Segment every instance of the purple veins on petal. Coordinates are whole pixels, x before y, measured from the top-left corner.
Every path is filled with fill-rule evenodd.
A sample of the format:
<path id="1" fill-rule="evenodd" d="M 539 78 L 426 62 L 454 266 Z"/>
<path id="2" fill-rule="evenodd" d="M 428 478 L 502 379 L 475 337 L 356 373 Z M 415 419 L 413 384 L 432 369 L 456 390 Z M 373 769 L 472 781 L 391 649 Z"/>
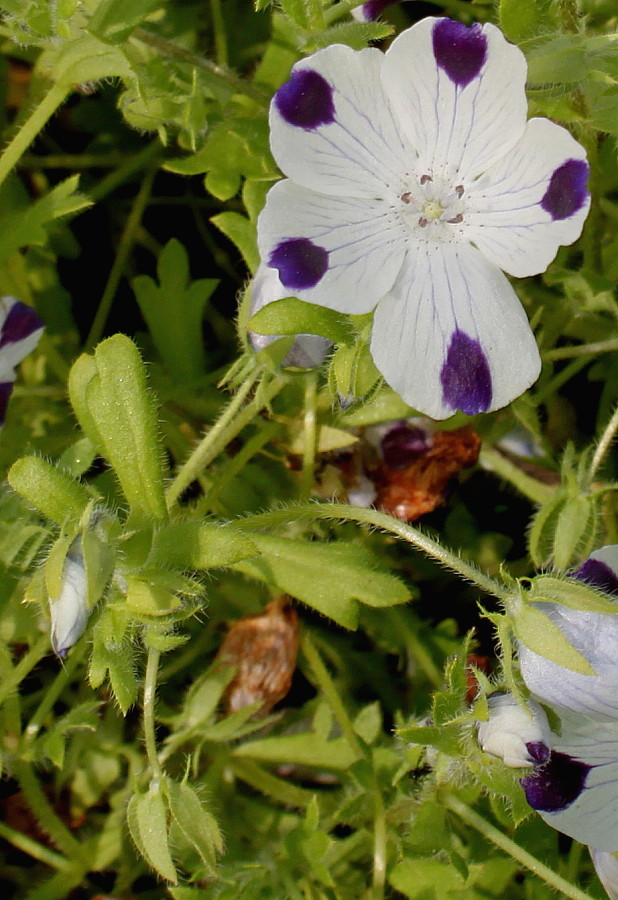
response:
<path id="1" fill-rule="evenodd" d="M 586 560 L 571 576 L 598 588 L 606 593 L 618 596 L 618 577 L 611 567 L 605 563 L 599 560 L 590 558 Z"/>
<path id="2" fill-rule="evenodd" d="M 486 60 L 487 52 L 487 39 L 483 33 L 480 25 L 476 23 L 469 27 L 447 18 L 437 20 L 433 28 L 433 50 L 438 66 L 444 70 L 448 76 L 457 86 L 464 88 L 479 75 Z"/>
<path id="3" fill-rule="evenodd" d="M 426 453 L 430 445 L 427 432 L 420 428 L 402 424 L 391 429 L 384 437 L 381 442 L 381 450 L 384 461 L 390 469 L 402 469 L 408 466 L 413 460 Z"/>
<path id="4" fill-rule="evenodd" d="M 4 424 L 8 403 L 13 389 L 13 381 L 9 382 L 4 382 L 0 383 L 0 427 Z"/>
<path id="5" fill-rule="evenodd" d="M 440 378 L 442 386 L 444 403 L 469 415 L 473 415 L 488 410 L 492 399 L 492 381 L 488 362 L 480 343 L 458 329 L 453 334 L 446 358 L 441 371 Z"/>
<path id="6" fill-rule="evenodd" d="M 313 130 L 319 126 L 332 123 L 335 118 L 335 109 L 333 99 L 333 90 L 324 77 L 314 70 L 305 68 L 293 72 L 289 80 L 282 85 L 275 94 L 274 101 L 276 107 L 283 118 L 288 124 L 308 130 Z"/>
<path id="7" fill-rule="evenodd" d="M 543 764 L 549 759 L 551 752 L 549 747 L 542 741 L 526 742 L 526 748 L 532 760 L 537 764 Z"/>
<path id="8" fill-rule="evenodd" d="M 587 185 L 589 170 L 587 163 L 583 160 L 571 159 L 565 162 L 553 172 L 547 189 L 541 201 L 542 208 L 551 215 L 552 219 L 559 220 L 568 218 L 580 209 L 584 204 L 588 196 Z"/>
<path id="9" fill-rule="evenodd" d="M 15 300 L 8 313 L 0 332 L 0 348 L 10 343 L 16 343 L 28 337 L 36 331 L 43 327 L 43 323 L 33 309 L 20 301 Z"/>
<path id="10" fill-rule="evenodd" d="M 296 290 L 305 289 L 313 287 L 322 279 L 328 268 L 329 255 L 327 250 L 315 244 L 311 240 L 304 238 L 290 238 L 278 244 L 269 256 L 268 265 L 278 270 L 281 282 L 286 289 Z"/>
<path id="11" fill-rule="evenodd" d="M 548 762 L 537 768 L 533 774 L 526 776 L 520 780 L 530 806 L 535 810 L 547 812 L 557 812 L 570 806 L 578 797 L 585 787 L 585 783 L 589 772 L 592 767 L 563 753 L 552 751 Z"/>

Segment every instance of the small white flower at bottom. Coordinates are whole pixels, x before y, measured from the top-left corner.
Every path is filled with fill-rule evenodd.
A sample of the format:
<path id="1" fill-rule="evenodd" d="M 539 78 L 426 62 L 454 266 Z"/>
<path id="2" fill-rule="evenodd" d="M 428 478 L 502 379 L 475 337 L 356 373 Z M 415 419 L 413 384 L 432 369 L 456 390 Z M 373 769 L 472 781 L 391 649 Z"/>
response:
<path id="1" fill-rule="evenodd" d="M 58 598 L 54 599 L 50 597 L 51 637 L 52 648 L 58 657 L 63 658 L 84 632 L 89 615 L 87 603 L 87 578 L 79 541 L 75 541 L 65 559 L 63 568 L 61 589 Z"/>

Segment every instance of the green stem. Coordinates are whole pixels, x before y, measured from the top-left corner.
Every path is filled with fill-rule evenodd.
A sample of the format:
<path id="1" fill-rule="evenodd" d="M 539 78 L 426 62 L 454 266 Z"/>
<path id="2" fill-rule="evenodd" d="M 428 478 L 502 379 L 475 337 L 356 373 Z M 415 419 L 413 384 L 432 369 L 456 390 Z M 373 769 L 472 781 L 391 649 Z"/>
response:
<path id="1" fill-rule="evenodd" d="M 175 478 L 166 491 L 166 498 L 168 509 L 172 509 L 184 491 L 199 474 L 205 468 L 222 452 L 232 439 L 238 435 L 270 401 L 281 389 L 284 383 L 281 379 L 276 378 L 250 402 L 243 408 L 244 403 L 262 372 L 257 366 L 240 387 L 219 419 L 210 429 L 178 472 Z"/>
<path id="2" fill-rule="evenodd" d="M 530 475 L 497 450 L 489 446 L 484 446 L 481 451 L 480 458 L 481 465 L 501 478 L 507 481 L 521 493 L 535 504 L 542 505 L 550 500 L 554 495 L 557 487 L 545 483 Z"/>
<path id="3" fill-rule="evenodd" d="M 144 683 L 143 704 L 143 724 L 145 743 L 148 759 L 154 781 L 160 782 L 164 774 L 160 764 L 157 751 L 155 727 L 155 708 L 158 668 L 160 656 L 160 652 L 150 647 L 148 651 L 147 665 Z"/>
<path id="4" fill-rule="evenodd" d="M 374 786 L 374 834 L 373 859 L 372 900 L 383 900 L 386 881 L 387 849 L 387 833 L 385 808 L 378 778 L 374 770 L 373 776 Z"/>
<path id="5" fill-rule="evenodd" d="M 76 669 L 81 662 L 87 647 L 85 641 L 75 647 L 50 686 L 46 687 L 44 697 L 32 716 L 24 732 L 24 736 L 27 743 L 31 743 L 37 736 L 47 716 L 71 679 Z"/>
<path id="6" fill-rule="evenodd" d="M 547 351 L 542 354 L 544 361 L 551 361 L 571 358 L 583 356 L 591 356 L 618 350 L 618 338 L 603 341 L 593 342 L 573 346 L 557 348 Z"/>
<path id="7" fill-rule="evenodd" d="M 307 373 L 305 385 L 303 433 L 303 454 L 300 493 L 300 499 L 305 500 L 309 498 L 313 489 L 317 438 L 316 402 L 317 398 L 317 372 Z"/>
<path id="8" fill-rule="evenodd" d="M 252 760 L 238 759 L 230 757 L 227 764 L 235 776 L 267 796 L 283 804 L 304 809 L 309 805 L 314 793 L 275 776 L 265 770 Z"/>
<path id="9" fill-rule="evenodd" d="M 118 250 L 85 345 L 85 350 L 92 350 L 100 339 L 122 276 L 138 230 L 140 226 L 142 216 L 150 195 L 153 181 L 156 173 L 156 168 L 152 168 L 146 175 L 134 202 L 119 242 Z"/>
<path id="10" fill-rule="evenodd" d="M 14 773 L 24 794 L 26 800 L 40 827 L 50 838 L 58 849 L 75 863 L 83 863 L 85 850 L 82 844 L 72 835 L 63 821 L 59 818 L 50 804 L 30 764 L 22 760 L 16 760 L 13 765 Z"/>
<path id="11" fill-rule="evenodd" d="M 277 422 L 269 422 L 255 434 L 249 438 L 242 448 L 217 472 L 217 479 L 205 493 L 205 509 L 214 510 L 220 495 L 234 478 L 241 472 L 253 456 L 257 454 L 281 429 L 281 424 Z"/>
<path id="12" fill-rule="evenodd" d="M 7 146 L 0 158 L 0 185 L 2 185 L 7 177 L 30 145 L 31 145 L 50 119 L 64 102 L 73 89 L 65 84 L 53 84 L 30 115 L 22 125 Z"/>
<path id="13" fill-rule="evenodd" d="M 360 760 L 365 754 L 359 739 L 354 730 L 352 722 L 330 675 L 322 659 L 309 634 L 306 631 L 301 641 L 301 649 L 315 678 L 317 685 L 322 692 L 337 720 L 350 746 Z"/>
<path id="14" fill-rule="evenodd" d="M 574 359 L 568 364 L 549 381 L 532 397 L 532 401 L 535 406 L 539 406 L 552 396 L 565 384 L 587 365 L 591 362 L 588 358 L 581 357 Z"/>
<path id="15" fill-rule="evenodd" d="M 135 174 L 154 165 L 162 151 L 162 146 L 158 138 L 130 157 L 124 159 L 123 163 L 107 175 L 96 185 L 88 191 L 88 195 L 93 201 L 98 202 L 106 197 L 119 186 L 127 181 Z"/>
<path id="16" fill-rule="evenodd" d="M 616 435 L 618 428 L 618 406 L 617 406 L 608 423 L 595 449 L 591 462 L 588 475 L 588 482 L 591 484 L 598 470 Z"/>
<path id="17" fill-rule="evenodd" d="M 427 649 L 426 643 L 419 637 L 418 628 L 412 627 L 406 616 L 407 610 L 403 610 L 397 607 L 392 607 L 389 611 L 391 616 L 396 623 L 397 629 L 404 639 L 406 648 L 416 665 L 424 674 L 428 682 L 436 689 L 442 689 L 444 682 L 444 678 L 442 670 L 436 664 Z"/>
<path id="18" fill-rule="evenodd" d="M 580 20 L 578 5 L 577 0 L 558 0 L 558 9 L 562 30 L 567 33 L 578 33 Z"/>
<path id="19" fill-rule="evenodd" d="M 217 61 L 222 67 L 227 67 L 229 61 L 228 56 L 226 31 L 221 4 L 221 0 L 211 0 L 211 9 Z"/>
<path id="20" fill-rule="evenodd" d="M 326 519 L 358 522 L 362 524 L 368 524 L 399 537 L 477 586 L 484 592 L 505 600 L 509 599 L 510 593 L 506 587 L 488 576 L 480 570 L 417 529 L 391 516 L 373 509 L 366 509 L 338 503 L 326 503 L 312 502 L 304 505 L 292 505 L 285 508 L 235 521 L 235 527 L 249 531 L 284 524 L 296 519 Z"/>
<path id="21" fill-rule="evenodd" d="M 589 895 L 567 881 L 547 866 L 541 862 L 492 825 L 452 794 L 448 794 L 443 797 L 444 805 L 493 844 L 554 889 L 561 892 L 570 900 L 593 900 Z"/>
<path id="22" fill-rule="evenodd" d="M 21 682 L 46 654 L 49 649 L 49 638 L 47 634 L 42 634 L 31 648 L 3 679 L 0 685 L 0 706 L 4 702 L 9 695 L 16 689 Z"/>
<path id="23" fill-rule="evenodd" d="M 17 830 L 0 821 L 0 837 L 24 853 L 54 869 L 63 870 L 71 867 L 71 862 L 64 857 L 46 847 L 22 832 Z"/>
<path id="24" fill-rule="evenodd" d="M 193 52 L 164 39 L 142 27 L 138 27 L 132 32 L 132 37 L 153 48 L 162 56 L 203 69 L 215 77 L 223 81 L 235 90 L 246 95 L 262 106 L 267 107 L 269 100 L 268 94 L 242 78 L 223 65 L 218 64 Z"/>

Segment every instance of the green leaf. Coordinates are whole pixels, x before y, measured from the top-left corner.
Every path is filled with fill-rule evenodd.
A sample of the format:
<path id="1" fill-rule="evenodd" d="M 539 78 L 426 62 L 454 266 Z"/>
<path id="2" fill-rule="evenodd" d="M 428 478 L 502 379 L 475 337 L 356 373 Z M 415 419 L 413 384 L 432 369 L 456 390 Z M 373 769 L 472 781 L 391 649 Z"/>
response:
<path id="1" fill-rule="evenodd" d="M 584 80 L 587 75 L 585 45 L 583 36 L 575 35 L 557 35 L 559 36 L 545 38 L 535 43 L 531 49 L 527 51 L 528 71 L 528 82 L 534 86 L 566 84 L 576 84 Z"/>
<path id="2" fill-rule="evenodd" d="M 244 743 L 233 751 L 234 756 L 279 764 L 292 763 L 327 769 L 346 770 L 359 758 L 345 738 L 336 738 L 330 741 L 314 733 L 305 733 L 264 738 Z"/>
<path id="3" fill-rule="evenodd" d="M 569 642 L 560 628 L 539 609 L 527 604 L 522 606 L 521 610 L 513 616 L 513 628 L 518 640 L 534 652 L 559 665 L 585 675 L 595 675 L 595 671 L 584 657 Z"/>
<path id="4" fill-rule="evenodd" d="M 557 569 L 562 570 L 586 557 L 594 548 L 595 538 L 597 530 L 597 513 L 595 500 L 591 497 L 576 496 L 567 498 L 559 511 L 555 528 L 553 561 Z"/>
<path id="5" fill-rule="evenodd" d="M 499 9 L 499 24 L 506 37 L 514 43 L 518 43 L 530 37 L 538 34 L 542 28 L 547 27 L 550 23 L 551 0 L 500 0 Z"/>
<path id="6" fill-rule="evenodd" d="M 262 555 L 259 559 L 246 561 L 235 565 L 237 569 L 266 581 L 306 603 L 345 627 L 356 628 L 358 619 L 357 599 L 370 606 L 385 607 L 405 602 L 410 599 L 410 592 L 402 582 L 380 567 L 379 563 L 365 548 L 341 542 L 328 544 L 313 542 L 303 542 L 260 534 L 251 534 L 251 539 Z"/>
<path id="7" fill-rule="evenodd" d="M 227 211 L 214 216 L 210 220 L 221 232 L 233 242 L 240 252 L 249 269 L 253 273 L 257 270 L 260 260 L 254 226 L 246 217 L 236 212 Z"/>
<path id="8" fill-rule="evenodd" d="M 350 322 L 349 317 L 335 311 L 290 297 L 269 303 L 253 316 L 248 323 L 248 328 L 260 334 L 275 335 L 293 335 L 303 333 L 321 335 L 336 343 L 346 343 L 354 339 L 355 331 Z"/>
<path id="9" fill-rule="evenodd" d="M 42 246 L 48 244 L 48 229 L 56 219 L 72 214 L 89 207 L 92 202 L 85 196 L 77 192 L 79 176 L 73 176 L 60 183 L 40 199 L 24 209 L 17 212 L 8 212 L 3 215 L 3 238 L 0 247 L 0 265 L 6 262 L 10 255 L 24 247 L 35 245 Z"/>
<path id="10" fill-rule="evenodd" d="M 167 515 L 163 486 L 161 459 L 155 401 L 148 388 L 145 368 L 135 344 L 126 335 L 118 334 L 102 342 L 97 348 L 92 361 L 83 362 L 82 356 L 72 368 L 69 380 L 69 390 L 72 403 L 82 426 L 92 441 L 99 445 L 118 478 L 124 494 L 132 509 L 158 519 L 165 519 Z"/>
<path id="11" fill-rule="evenodd" d="M 330 45 L 334 43 L 343 44 L 357 50 L 363 49 L 372 41 L 381 40 L 391 35 L 395 30 L 389 22 L 352 22 L 335 25 L 323 31 L 311 34 L 304 49 L 313 51 Z"/>
<path id="12" fill-rule="evenodd" d="M 160 5 L 161 0 L 131 0 L 131 4 L 127 4 L 126 0 L 100 0 L 89 23 L 89 30 L 107 42 L 120 44 L 125 41 L 134 29 L 144 21 L 150 13 Z"/>
<path id="13" fill-rule="evenodd" d="M 152 868 L 163 877 L 175 885 L 179 879 L 168 847 L 167 813 L 162 795 L 158 786 L 151 788 L 147 794 L 134 795 L 129 802 L 127 810 L 127 820 L 131 834 L 138 849 Z"/>
<path id="14" fill-rule="evenodd" d="M 167 780 L 166 787 L 170 812 L 173 819 L 187 841 L 198 853 L 210 874 L 214 876 L 216 869 L 216 854 L 222 852 L 223 846 L 222 836 L 215 818 L 203 805 L 194 791 L 185 783 L 178 783 Z"/>
<path id="15" fill-rule="evenodd" d="M 407 726 L 397 730 L 401 739 L 410 743 L 432 746 L 449 756 L 458 757 L 462 755 L 461 734 L 461 725 L 443 725 L 441 726 Z"/>
<path id="16" fill-rule="evenodd" d="M 415 858 L 403 860 L 395 865 L 389 874 L 389 884 L 411 900 L 435 900 L 446 900 L 462 896 L 465 888 L 465 882 L 461 875 L 453 866 L 434 858 Z"/>
<path id="17" fill-rule="evenodd" d="M 92 497 L 88 490 L 64 471 L 40 457 L 30 456 L 21 458 L 14 463 L 7 476 L 10 486 L 33 505 L 49 520 L 59 525 L 78 521 Z"/>
<path id="18" fill-rule="evenodd" d="M 133 280 L 132 286 L 143 316 L 147 323 L 154 343 L 170 375 L 178 381 L 189 381 L 203 377 L 205 370 L 205 358 L 202 322 L 205 306 L 218 283 L 218 279 L 200 279 L 191 283 L 187 253 L 182 243 L 172 238 L 161 251 L 157 267 L 159 286 L 150 276 L 142 275 Z"/>
<path id="19" fill-rule="evenodd" d="M 128 59 L 122 49 L 103 42 L 93 35 L 83 34 L 76 38 L 64 42 L 54 54 L 49 54 L 44 57 L 54 74 L 58 82 L 69 85 L 109 78 L 121 78 L 129 80 L 134 76 Z"/>
<path id="20" fill-rule="evenodd" d="M 124 716 L 137 699 L 138 685 L 134 669 L 132 648 L 130 643 L 125 639 L 123 627 L 118 634 L 115 625 L 113 610 L 107 607 L 92 631 L 93 647 L 89 666 L 88 677 L 91 686 L 96 689 L 100 686 L 108 674 L 113 693 Z"/>
<path id="21" fill-rule="evenodd" d="M 94 607 L 102 595 L 114 571 L 115 557 L 114 550 L 110 544 L 102 540 L 91 530 L 84 530 L 81 540 L 83 560 L 86 572 L 87 592 L 87 603 L 90 608 Z"/>
<path id="22" fill-rule="evenodd" d="M 231 565 L 245 559 L 258 555 L 259 551 L 256 545 L 249 537 L 234 530 L 233 526 L 194 522 L 180 522 L 163 527 L 155 533 L 152 550 L 152 560 L 157 564 L 180 568 L 206 569 Z"/>

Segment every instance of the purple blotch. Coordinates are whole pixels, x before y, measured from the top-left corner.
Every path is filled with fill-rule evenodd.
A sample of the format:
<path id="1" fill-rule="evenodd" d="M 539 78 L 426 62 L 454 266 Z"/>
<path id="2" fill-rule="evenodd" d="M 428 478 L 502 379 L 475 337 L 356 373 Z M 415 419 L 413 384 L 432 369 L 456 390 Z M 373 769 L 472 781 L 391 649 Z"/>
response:
<path id="1" fill-rule="evenodd" d="M 556 812 L 565 809 L 573 803 L 582 792 L 591 766 L 560 752 L 552 751 L 549 761 L 540 767 L 532 774 L 519 779 L 529 804 L 533 809 L 548 812 Z"/>
<path id="2" fill-rule="evenodd" d="M 290 238 L 277 245 L 269 257 L 268 265 L 278 270 L 280 279 L 285 288 L 294 290 L 305 289 L 313 287 L 321 280 L 328 268 L 329 252 L 306 238 Z"/>
<path id="3" fill-rule="evenodd" d="M 384 10 L 400 1 L 398 0 L 368 0 L 368 2 L 363 3 L 360 8 L 362 19 L 366 22 L 374 21 L 379 17 Z"/>
<path id="4" fill-rule="evenodd" d="M 526 747 L 531 758 L 536 764 L 541 764 L 546 763 L 550 756 L 551 750 L 543 741 L 539 741 L 535 742 L 527 742 Z"/>
<path id="5" fill-rule="evenodd" d="M 571 576 L 598 588 L 606 593 L 618 596 L 618 577 L 611 567 L 605 563 L 599 560 L 591 558 L 586 560 Z"/>
<path id="6" fill-rule="evenodd" d="M 319 126 L 332 123 L 335 118 L 335 109 L 333 99 L 333 90 L 324 77 L 313 70 L 305 68 L 293 72 L 289 80 L 282 85 L 275 94 L 274 102 L 280 114 L 288 124 L 308 130 L 313 130 Z"/>
<path id="7" fill-rule="evenodd" d="M 405 424 L 394 426 L 381 440 L 381 450 L 384 461 L 389 468 L 397 470 L 405 468 L 415 459 L 425 454 L 429 447 L 428 435 L 423 429 Z"/>
<path id="8" fill-rule="evenodd" d="M 479 75 L 487 57 L 487 40 L 480 25 L 476 23 L 469 27 L 447 18 L 440 18 L 433 27 L 433 50 L 438 66 L 443 69 L 451 80 L 460 87 L 464 88 Z"/>
<path id="9" fill-rule="evenodd" d="M 20 301 L 15 300 L 12 305 L 1 329 L 0 338 L 0 348 L 10 343 L 16 343 L 28 337 L 36 331 L 43 327 L 43 323 L 33 309 Z"/>
<path id="10" fill-rule="evenodd" d="M 583 160 L 570 159 L 565 162 L 553 172 L 547 189 L 541 201 L 542 208 L 549 213 L 554 220 L 566 219 L 579 210 L 584 204 L 588 195 L 587 186 L 589 171 L 587 163 Z"/>
<path id="11" fill-rule="evenodd" d="M 4 382 L 0 384 L 0 425 L 4 424 L 8 404 L 13 388 L 13 382 Z"/>
<path id="12" fill-rule="evenodd" d="M 473 415 L 487 410 L 492 401 L 492 384 L 489 366 L 480 343 L 458 329 L 454 332 L 440 376 L 443 392 L 444 403 L 469 415 Z"/>

